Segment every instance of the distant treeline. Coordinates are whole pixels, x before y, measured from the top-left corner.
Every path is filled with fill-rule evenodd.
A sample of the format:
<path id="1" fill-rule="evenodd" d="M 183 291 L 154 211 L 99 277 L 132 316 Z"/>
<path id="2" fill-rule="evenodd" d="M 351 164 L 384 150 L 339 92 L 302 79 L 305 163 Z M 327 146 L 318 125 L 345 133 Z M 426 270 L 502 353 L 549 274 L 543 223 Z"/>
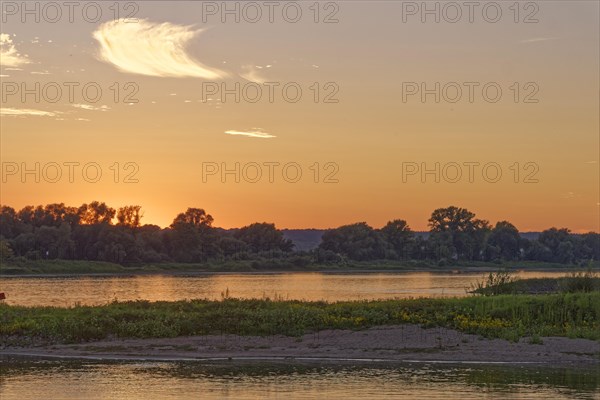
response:
<path id="1" fill-rule="evenodd" d="M 423 260 L 436 262 L 441 265 L 462 261 L 510 261 L 525 260 L 571 264 L 586 264 L 600 259 L 600 237 L 599 233 L 573 234 L 567 229 L 553 228 L 543 231 L 535 241 L 523 238 L 516 227 L 507 221 L 502 221 L 493 226 L 466 209 L 454 207 L 435 209 L 429 220 L 430 231 L 427 237 L 414 233 L 403 219 L 389 221 L 382 229 L 375 229 L 363 222 L 339 227 L 325 232 L 318 247 L 309 251 L 294 251 L 294 245 L 274 224 L 256 223 L 237 229 L 227 230 L 213 227 L 213 217 L 200 208 L 188 208 L 185 212 L 178 214 L 168 228 L 141 223 L 142 215 L 141 206 L 128 206 L 116 209 L 97 201 L 79 207 L 70 207 L 61 203 L 42 206 L 28 206 L 18 211 L 8 206 L 1 207 L 0 222 L 0 255 L 3 261 L 14 259 L 61 259 L 107 261 L 126 265 L 130 264 L 167 262 L 200 263 L 208 261 L 286 259 L 290 264 L 300 267 L 312 264 L 338 264 L 350 261 L 399 260 Z"/>

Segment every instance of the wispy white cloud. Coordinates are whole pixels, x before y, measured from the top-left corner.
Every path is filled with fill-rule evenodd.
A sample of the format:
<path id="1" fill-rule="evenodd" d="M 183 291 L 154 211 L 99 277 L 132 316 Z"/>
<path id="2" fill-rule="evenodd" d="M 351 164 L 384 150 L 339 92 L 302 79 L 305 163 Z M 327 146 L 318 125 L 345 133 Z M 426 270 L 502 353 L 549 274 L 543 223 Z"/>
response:
<path id="1" fill-rule="evenodd" d="M 235 135 L 251 137 L 258 138 L 273 138 L 277 137 L 269 133 L 265 132 L 260 128 L 252 128 L 251 130 L 243 131 L 231 130 L 225 131 L 225 134 L 231 135 Z"/>
<path id="2" fill-rule="evenodd" d="M 0 115 L 15 117 L 24 116 L 44 116 L 51 117 L 56 116 L 60 112 L 52 112 L 33 109 L 28 109 L 6 108 L 2 107 L 0 110 Z"/>
<path id="3" fill-rule="evenodd" d="M 17 67 L 21 65 L 27 64 L 30 62 L 26 56 L 19 53 L 16 48 L 10 35 L 4 33 L 0 33 L 0 65 L 3 67 Z"/>
<path id="4" fill-rule="evenodd" d="M 239 74 L 242 78 L 255 83 L 262 84 L 267 81 L 265 77 L 261 75 L 261 71 L 263 67 L 259 66 L 248 65 L 244 65 L 242 68 L 242 73 Z"/>
<path id="5" fill-rule="evenodd" d="M 210 68 L 195 60 L 186 51 L 186 47 L 191 40 L 203 31 L 190 27 L 167 23 L 154 23 L 140 18 L 137 23 L 128 23 L 121 20 L 117 20 L 104 23 L 93 33 L 94 38 L 100 43 L 100 58 L 104 61 L 112 64 L 122 71 L 142 75 L 165 77 L 196 77 L 208 79 L 217 79 L 224 78 L 227 74 L 217 69 Z"/>
<path id="6" fill-rule="evenodd" d="M 531 43 L 547 41 L 557 39 L 554 37 L 540 37 L 536 38 L 533 38 L 521 40 L 520 43 Z"/>
<path id="7" fill-rule="evenodd" d="M 72 108 L 73 107 L 89 111 L 106 111 L 110 109 L 110 107 L 103 105 L 99 107 L 87 104 L 72 104 Z"/>
<path id="8" fill-rule="evenodd" d="M 581 195 L 577 193 L 570 191 L 565 193 L 564 193 L 560 196 L 565 199 L 570 199 L 577 198 L 581 197 Z"/>

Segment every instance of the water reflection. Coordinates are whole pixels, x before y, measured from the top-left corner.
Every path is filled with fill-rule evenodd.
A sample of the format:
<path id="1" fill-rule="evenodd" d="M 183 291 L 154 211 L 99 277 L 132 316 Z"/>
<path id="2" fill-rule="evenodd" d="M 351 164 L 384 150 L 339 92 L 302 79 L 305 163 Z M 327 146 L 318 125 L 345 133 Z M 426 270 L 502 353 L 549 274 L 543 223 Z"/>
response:
<path id="1" fill-rule="evenodd" d="M 0 287 L 7 295 L 7 304 L 35 306 L 41 305 L 60 306 L 104 304 L 113 300 L 125 301 L 130 300 L 170 301 L 199 298 L 220 299 L 227 290 L 231 297 L 248 298 L 270 298 L 337 301 L 342 300 L 362 300 L 386 298 L 429 297 L 445 297 L 464 296 L 473 283 L 482 278 L 482 274 L 445 274 L 420 272 L 416 273 L 327 274 L 323 273 L 239 274 L 223 274 L 184 276 L 161 275 L 104 277 L 93 276 L 83 277 L 51 277 L 3 278 Z M 560 272 L 522 272 L 518 275 L 523 278 L 565 276 Z"/>
<path id="2" fill-rule="evenodd" d="M 475 366 L 466 367 L 417 364 L 396 366 L 386 365 L 343 366 L 339 365 L 265 364 L 233 365 L 229 363 L 208 365 L 190 362 L 182 363 L 149 362 L 127 363 L 58 362 L 52 361 L 25 362 L 3 359 L 0 381 L 0 395 L 3 400 L 49 398 L 74 399 L 130 399 L 153 398 L 168 399 L 217 398 L 253 399 L 290 397 L 295 398 L 404 398 L 419 399 L 423 398 L 442 399 L 453 398 L 470 399 L 481 398 L 484 392 L 488 398 L 514 399 L 569 398 L 593 399 L 600 395 L 600 371 L 596 370 L 521 367 Z"/>

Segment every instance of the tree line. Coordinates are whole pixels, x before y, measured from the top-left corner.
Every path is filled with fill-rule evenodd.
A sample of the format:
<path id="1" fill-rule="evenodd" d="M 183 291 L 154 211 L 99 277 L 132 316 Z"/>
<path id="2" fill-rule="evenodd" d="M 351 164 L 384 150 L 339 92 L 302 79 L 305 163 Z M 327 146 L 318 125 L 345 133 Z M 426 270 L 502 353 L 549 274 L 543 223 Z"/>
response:
<path id="1" fill-rule="evenodd" d="M 364 222 L 347 225 L 326 231 L 317 249 L 305 252 L 294 251 L 294 244 L 272 223 L 256 223 L 237 229 L 226 230 L 213 226 L 213 217 L 201 208 L 189 208 L 175 217 L 171 225 L 167 228 L 141 223 L 143 213 L 140 206 L 134 205 L 115 209 L 102 202 L 95 201 L 78 207 L 67 206 L 63 203 L 40 206 L 27 206 L 18 211 L 3 205 L 0 210 L 0 255 L 3 260 L 18 259 L 60 259 L 106 261 L 123 264 L 174 262 L 189 263 L 230 260 L 286 259 L 296 266 L 343 263 L 351 261 L 398 260 L 419 260 L 434 261 L 441 265 L 464 261 L 509 261 L 526 260 L 572 264 L 600 260 L 600 234 L 591 232 L 579 235 L 572 234 L 567 228 L 544 230 L 535 241 L 523 238 L 516 227 L 507 221 L 498 222 L 493 226 L 466 209 L 451 206 L 434 210 L 429 220 L 429 234 L 425 236 L 413 231 L 404 219 L 389 221 L 382 229 L 374 229 Z"/>
<path id="2" fill-rule="evenodd" d="M 428 222 L 429 234 L 425 237 L 412 231 L 405 220 L 394 220 L 389 222 L 381 229 L 374 229 L 364 222 L 340 227 L 324 233 L 319 249 L 322 259 L 333 259 L 338 255 L 343 255 L 351 259 L 364 261 L 381 259 L 404 260 L 432 260 L 441 264 L 462 261 L 515 261 L 524 260 L 562 263 L 566 264 L 585 263 L 600 259 L 600 234 L 592 232 L 580 235 L 573 234 L 567 229 L 550 228 L 540 233 L 538 239 L 530 240 L 522 237 L 516 227 L 508 221 L 500 221 L 493 226 L 487 221 L 476 218 L 475 214 L 465 209 L 452 206 L 434 210 Z"/>

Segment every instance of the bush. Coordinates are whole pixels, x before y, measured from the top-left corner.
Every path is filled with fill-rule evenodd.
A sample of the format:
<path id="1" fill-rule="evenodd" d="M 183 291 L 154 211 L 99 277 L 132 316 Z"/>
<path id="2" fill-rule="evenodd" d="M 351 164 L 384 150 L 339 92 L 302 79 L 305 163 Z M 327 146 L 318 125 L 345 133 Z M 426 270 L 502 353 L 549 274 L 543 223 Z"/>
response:
<path id="1" fill-rule="evenodd" d="M 570 292 L 570 293 L 577 292 L 590 292 L 596 290 L 600 290 L 598 286 L 598 273 L 590 268 L 585 271 L 575 272 L 570 275 L 564 282 L 563 291 Z"/>
<path id="2" fill-rule="evenodd" d="M 472 291 L 484 295 L 492 295 L 505 294 L 509 292 L 509 287 L 516 279 L 513 272 L 505 270 L 494 272 L 490 272 L 488 276 L 481 281 L 479 281 L 472 285 Z"/>

